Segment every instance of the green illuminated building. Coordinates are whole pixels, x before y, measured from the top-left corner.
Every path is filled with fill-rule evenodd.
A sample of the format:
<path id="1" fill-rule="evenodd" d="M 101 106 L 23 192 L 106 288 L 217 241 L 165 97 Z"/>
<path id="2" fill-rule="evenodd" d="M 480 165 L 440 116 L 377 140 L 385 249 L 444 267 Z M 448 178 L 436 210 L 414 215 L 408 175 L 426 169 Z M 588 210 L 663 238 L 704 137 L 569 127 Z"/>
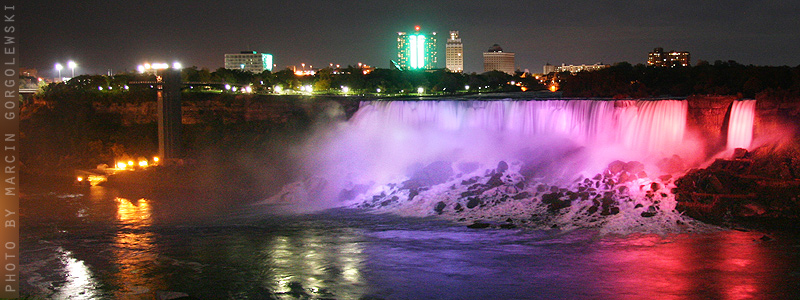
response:
<path id="1" fill-rule="evenodd" d="M 436 32 L 424 33 L 420 31 L 420 26 L 415 26 L 415 31 L 411 33 L 402 32 L 398 32 L 397 44 L 398 50 L 398 57 L 397 66 L 404 70 L 427 69 L 435 69 L 437 61 L 436 58 L 437 54 L 436 47 Z"/>

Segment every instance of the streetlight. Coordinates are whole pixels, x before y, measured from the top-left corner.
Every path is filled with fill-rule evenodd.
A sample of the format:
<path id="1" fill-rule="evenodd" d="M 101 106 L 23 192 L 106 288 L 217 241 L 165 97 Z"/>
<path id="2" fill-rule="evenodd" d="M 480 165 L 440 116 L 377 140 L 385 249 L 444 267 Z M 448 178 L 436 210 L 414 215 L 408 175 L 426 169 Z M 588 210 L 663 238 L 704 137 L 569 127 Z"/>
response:
<path id="1" fill-rule="evenodd" d="M 75 62 L 74 61 L 70 61 L 68 62 L 68 66 L 72 71 L 72 75 L 73 79 L 75 75 L 74 73 L 74 70 L 77 66 Z"/>
<path id="2" fill-rule="evenodd" d="M 59 64 L 61 63 L 56 63 L 55 65 L 55 69 L 58 71 L 58 75 L 59 81 L 62 77 L 61 76 L 61 70 L 63 69 L 63 65 Z"/>

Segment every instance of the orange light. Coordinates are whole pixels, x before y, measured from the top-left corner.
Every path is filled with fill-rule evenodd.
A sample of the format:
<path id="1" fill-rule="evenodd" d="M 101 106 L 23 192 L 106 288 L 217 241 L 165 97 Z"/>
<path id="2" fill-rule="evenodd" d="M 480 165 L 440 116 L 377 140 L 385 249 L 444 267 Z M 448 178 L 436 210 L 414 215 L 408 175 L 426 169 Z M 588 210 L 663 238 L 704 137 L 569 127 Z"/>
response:
<path id="1" fill-rule="evenodd" d="M 528 90 L 528 88 L 523 86 L 522 88 L 521 86 L 521 91 L 523 91 L 523 92 Z"/>
<path id="2" fill-rule="evenodd" d="M 556 92 L 558 89 L 559 88 L 555 85 L 551 85 L 549 88 L 550 91 L 552 92 Z"/>
<path id="3" fill-rule="evenodd" d="M 77 177 L 77 181 L 80 182 L 84 181 L 83 180 L 83 177 L 79 177 L 81 176 Z"/>
<path id="4" fill-rule="evenodd" d="M 415 26 L 415 31 L 420 31 L 421 27 L 418 25 Z"/>

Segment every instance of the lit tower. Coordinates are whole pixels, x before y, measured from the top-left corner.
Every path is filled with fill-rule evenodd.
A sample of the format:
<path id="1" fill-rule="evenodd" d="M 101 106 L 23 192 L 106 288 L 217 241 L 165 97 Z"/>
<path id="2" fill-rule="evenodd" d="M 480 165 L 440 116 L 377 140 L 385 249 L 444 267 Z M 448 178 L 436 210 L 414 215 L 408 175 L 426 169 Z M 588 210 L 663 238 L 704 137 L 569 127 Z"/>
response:
<path id="1" fill-rule="evenodd" d="M 398 32 L 398 60 L 397 65 L 403 70 L 426 69 L 432 69 L 436 67 L 437 60 L 436 59 L 437 54 L 436 49 L 436 32 L 426 33 L 420 32 L 420 26 L 415 26 L 415 31 L 410 34 L 403 32 Z"/>
<path id="2" fill-rule="evenodd" d="M 450 36 L 446 43 L 446 67 L 449 71 L 454 72 L 463 72 L 463 45 L 459 36 L 459 31 L 450 31 Z"/>

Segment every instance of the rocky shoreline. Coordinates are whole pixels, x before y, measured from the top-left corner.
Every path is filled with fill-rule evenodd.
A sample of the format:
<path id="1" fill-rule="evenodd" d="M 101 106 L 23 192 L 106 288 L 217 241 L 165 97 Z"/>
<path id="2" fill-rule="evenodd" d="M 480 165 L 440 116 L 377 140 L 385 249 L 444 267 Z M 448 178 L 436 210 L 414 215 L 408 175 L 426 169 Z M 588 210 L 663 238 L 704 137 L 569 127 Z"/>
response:
<path id="1" fill-rule="evenodd" d="M 800 157 L 797 145 L 770 145 L 757 148 L 750 152 L 744 149 L 736 149 L 729 159 L 718 159 L 706 168 L 690 170 L 683 176 L 675 181 L 676 187 L 673 191 L 678 202 L 677 209 L 691 217 L 708 223 L 728 225 L 733 224 L 759 224 L 763 226 L 783 226 L 796 223 L 800 216 Z"/>

